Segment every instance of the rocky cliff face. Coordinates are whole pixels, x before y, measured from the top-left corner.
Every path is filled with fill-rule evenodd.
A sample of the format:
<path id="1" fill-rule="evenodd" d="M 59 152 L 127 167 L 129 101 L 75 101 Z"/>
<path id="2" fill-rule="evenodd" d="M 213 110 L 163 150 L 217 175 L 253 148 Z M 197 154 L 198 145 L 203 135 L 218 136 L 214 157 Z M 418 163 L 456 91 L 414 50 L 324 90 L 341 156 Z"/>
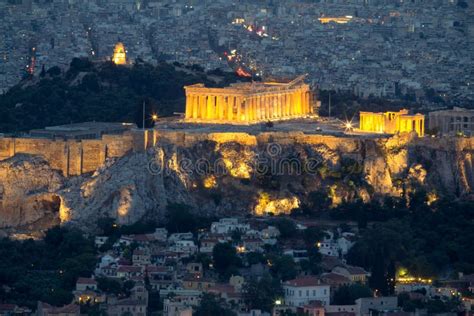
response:
<path id="1" fill-rule="evenodd" d="M 63 178 L 57 171 L 52 170 L 48 163 L 41 158 L 33 156 L 23 155 L 18 155 L 13 158 L 0 162 L 0 228 L 14 228 L 27 231 L 46 228 L 59 223 L 60 219 L 61 197 L 58 193 L 65 182 Z"/>
<path id="2" fill-rule="evenodd" d="M 473 197 L 474 184 L 472 139 L 461 144 L 457 141 L 446 141 L 442 144 L 429 139 L 417 139 L 411 134 L 384 139 L 360 139 L 328 138 L 327 142 L 301 138 L 281 137 L 260 137 L 239 141 L 239 137 L 217 138 L 210 136 L 183 146 L 164 141 L 143 153 L 131 153 L 119 159 L 109 160 L 92 175 L 65 179 L 40 158 L 32 156 L 17 156 L 0 162 L 0 228 L 27 231 L 41 230 L 58 223 L 68 223 L 92 230 L 99 217 L 108 216 L 115 217 L 119 223 L 128 224 L 147 217 L 162 220 L 168 203 L 180 203 L 189 205 L 197 212 L 216 215 L 279 213 L 287 213 L 303 204 L 311 204 L 311 192 L 321 192 L 329 198 L 329 203 L 335 205 L 342 202 L 358 199 L 367 200 L 384 196 L 405 194 L 414 188 L 422 187 L 434 197 L 442 194 L 465 198 Z"/>

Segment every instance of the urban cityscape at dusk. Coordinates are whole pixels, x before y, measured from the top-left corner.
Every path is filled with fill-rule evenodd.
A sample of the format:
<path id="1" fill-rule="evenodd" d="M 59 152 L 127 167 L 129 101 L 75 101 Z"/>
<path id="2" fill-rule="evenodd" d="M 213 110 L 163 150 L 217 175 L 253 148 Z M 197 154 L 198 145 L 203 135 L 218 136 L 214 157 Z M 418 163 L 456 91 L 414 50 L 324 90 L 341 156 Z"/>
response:
<path id="1" fill-rule="evenodd" d="M 0 316 L 27 315 L 50 316 L 108 315 L 113 316 L 426 316 L 474 316 L 474 1 L 465 0 L 0 0 Z"/>

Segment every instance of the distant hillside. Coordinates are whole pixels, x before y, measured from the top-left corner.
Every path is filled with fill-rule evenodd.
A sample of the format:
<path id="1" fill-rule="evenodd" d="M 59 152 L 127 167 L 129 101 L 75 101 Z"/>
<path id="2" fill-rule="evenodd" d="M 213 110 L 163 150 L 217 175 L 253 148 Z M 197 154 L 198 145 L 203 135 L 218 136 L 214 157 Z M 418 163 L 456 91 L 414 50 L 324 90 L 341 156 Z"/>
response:
<path id="1" fill-rule="evenodd" d="M 27 78 L 11 89 L 4 95 L 0 95 L 0 133 L 15 133 L 48 126 L 74 122 L 93 121 L 120 121 L 135 122 L 141 126 L 142 107 L 143 101 L 147 101 L 147 114 L 156 113 L 161 116 L 168 116 L 175 112 L 184 112 L 185 99 L 183 86 L 200 82 L 210 86 L 217 86 L 226 85 L 241 79 L 232 73 L 225 73 L 219 70 L 206 73 L 198 66 L 187 67 L 177 64 L 162 63 L 156 66 L 140 63 L 128 67 L 117 66 L 110 62 L 102 63 L 93 63 L 86 59 L 72 59 L 70 67 L 66 72 L 57 67 L 53 67 L 47 70 L 43 69 L 38 77 Z"/>

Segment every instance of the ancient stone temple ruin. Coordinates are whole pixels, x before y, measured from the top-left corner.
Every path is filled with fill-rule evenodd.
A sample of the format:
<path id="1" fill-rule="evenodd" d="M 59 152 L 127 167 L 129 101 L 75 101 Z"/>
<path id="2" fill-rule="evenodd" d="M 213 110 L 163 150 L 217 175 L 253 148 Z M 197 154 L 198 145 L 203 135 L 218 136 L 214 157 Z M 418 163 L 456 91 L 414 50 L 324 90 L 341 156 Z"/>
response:
<path id="1" fill-rule="evenodd" d="M 410 115 L 408 110 L 404 109 L 398 112 L 387 112 L 383 113 L 365 112 L 360 112 L 360 130 L 370 132 L 393 134 L 400 132 L 409 132 L 413 131 L 417 132 L 418 136 L 423 136 L 425 131 L 424 122 L 425 117 L 421 114 L 416 114 Z"/>
<path id="2" fill-rule="evenodd" d="M 213 123 L 250 123 L 291 118 L 304 117 L 315 112 L 313 107 L 312 96 L 309 85 L 304 83 L 304 76 L 301 76 L 289 82 L 262 82 L 238 83 L 222 88 L 208 88 L 201 84 L 197 84 L 185 87 L 186 95 L 186 111 L 185 115 L 186 121 L 192 122 Z"/>

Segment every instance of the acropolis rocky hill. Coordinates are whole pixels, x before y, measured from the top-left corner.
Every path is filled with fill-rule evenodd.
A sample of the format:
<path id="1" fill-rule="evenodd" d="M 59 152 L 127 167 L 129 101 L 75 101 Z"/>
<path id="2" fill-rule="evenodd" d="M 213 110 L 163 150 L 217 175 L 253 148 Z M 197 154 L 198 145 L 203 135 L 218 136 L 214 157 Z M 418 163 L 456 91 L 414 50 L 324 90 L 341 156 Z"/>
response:
<path id="1" fill-rule="evenodd" d="M 399 196 L 421 187 L 434 197 L 443 194 L 463 199 L 472 198 L 474 187 L 474 138 L 417 138 L 414 133 L 383 137 L 334 136 L 280 131 L 248 133 L 242 132 L 210 132 L 159 130 L 151 130 L 145 133 L 137 131 L 121 136 L 105 136 L 100 140 L 63 141 L 11 138 L 0 138 L 0 228 L 8 233 L 39 231 L 57 223 L 77 225 L 82 228 L 93 229 L 98 218 L 108 216 L 116 218 L 120 223 L 132 223 L 143 218 L 164 219 L 167 203 L 180 203 L 188 205 L 196 212 L 212 215 L 289 212 L 307 202 L 309 192 L 320 191 L 328 195 L 333 204 L 360 199 L 365 201 L 390 195 Z"/>

